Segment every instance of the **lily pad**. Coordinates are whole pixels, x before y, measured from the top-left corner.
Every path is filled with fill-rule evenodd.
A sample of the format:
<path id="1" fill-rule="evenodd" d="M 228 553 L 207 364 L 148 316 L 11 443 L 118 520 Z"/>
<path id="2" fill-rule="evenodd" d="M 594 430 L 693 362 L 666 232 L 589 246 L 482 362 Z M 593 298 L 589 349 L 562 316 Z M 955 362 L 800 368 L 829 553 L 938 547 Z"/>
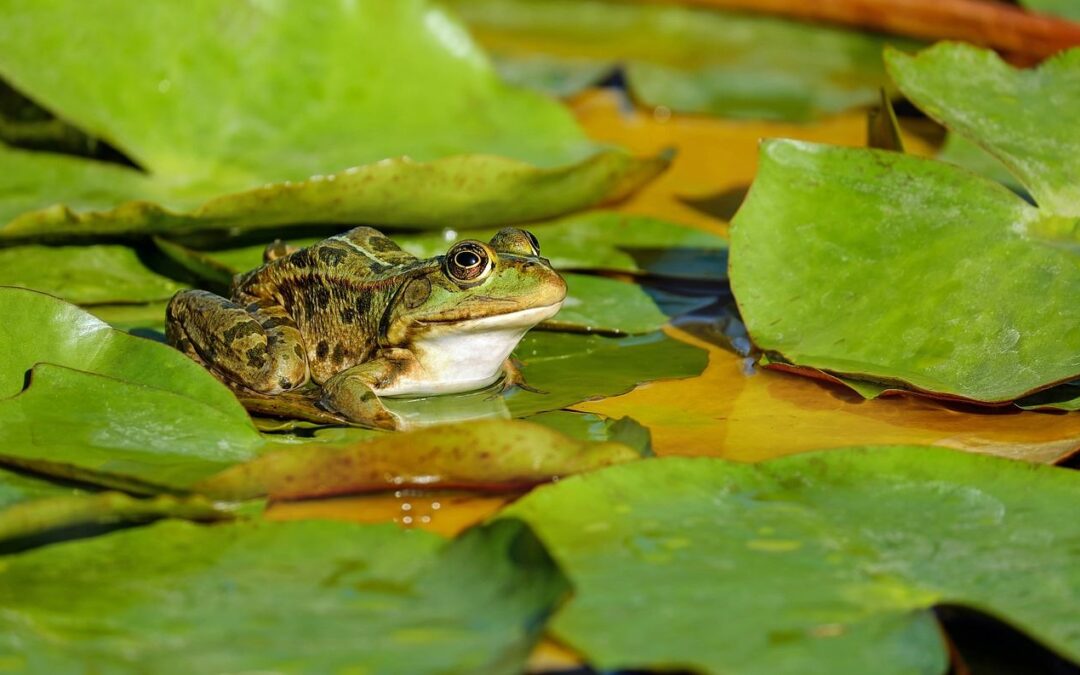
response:
<path id="1" fill-rule="evenodd" d="M 222 520 L 230 517 L 229 509 L 199 497 L 184 498 L 162 495 L 147 499 L 136 498 L 120 492 L 100 492 L 102 493 L 50 497 L 22 502 L 0 510 L 0 543 L 32 537 L 67 528 L 85 525 L 108 525 L 144 522 L 165 518 L 178 518 L 203 521 Z"/>
<path id="2" fill-rule="evenodd" d="M 232 410 L 235 401 L 225 410 L 172 391 L 45 363 L 33 367 L 28 389 L 17 395 L 0 401 L 0 462 L 11 464 L 62 477 L 79 479 L 141 493 L 165 490 L 182 491 L 196 481 L 238 462 L 254 458 L 267 444 L 241 409 L 242 418 Z"/>
<path id="3" fill-rule="evenodd" d="M 549 217 L 625 195 L 664 167 L 664 160 L 636 160 L 619 151 L 602 151 L 586 139 L 566 109 L 540 95 L 503 84 L 460 24 L 443 9 L 427 0 L 336 2 L 315 7 L 305 3 L 276 8 L 252 1 L 226 7 L 214 2 L 166 2 L 149 7 L 113 0 L 92 9 L 72 0 L 5 0 L 0 38 L 0 76 L 52 112 L 123 151 L 148 173 L 68 156 L 3 149 L 1 157 L 0 237 L 35 238 L 253 227 L 285 223 L 340 222 L 411 226 L 488 225 Z M 40 59 L 41 48 L 61 44 L 47 64 Z M 93 65 L 82 57 L 94 53 Z"/>
<path id="4" fill-rule="evenodd" d="M 186 286 L 168 277 L 156 273 L 147 268 L 132 248 L 117 245 L 67 246 L 56 247 L 33 245 L 0 248 L 0 286 L 16 286 L 28 288 L 55 295 L 75 304 L 145 303 L 167 299 Z"/>
<path id="5" fill-rule="evenodd" d="M 1080 6 L 1070 0 L 1020 0 L 1020 4 L 1028 9 L 1060 16 L 1076 20 L 1080 20 Z"/>
<path id="6" fill-rule="evenodd" d="M 507 406 L 514 417 L 525 417 L 542 412 L 560 409 L 582 402 L 625 393 L 642 383 L 659 379 L 691 377 L 700 373 L 708 363 L 708 352 L 658 333 L 619 338 L 535 331 L 526 335 L 513 354 L 520 363 L 530 390 L 514 389 L 505 394 Z"/>
<path id="7" fill-rule="evenodd" d="M 566 591 L 565 581 L 528 532 L 514 525 L 474 532 L 452 543 L 422 531 L 404 531 L 392 525 L 366 526 L 340 522 L 248 523 L 205 527 L 172 520 L 149 527 L 44 548 L 7 558 L 0 574 L 0 658 L 15 673 L 97 672 L 107 674 L 148 670 L 165 675 L 195 672 L 365 672 L 409 675 L 455 672 L 507 674 L 520 672 L 547 613 Z"/>
<path id="8" fill-rule="evenodd" d="M 965 605 L 999 617 L 1070 659 L 1080 659 L 1080 574 L 1074 560 L 1080 525 L 1066 514 L 1080 492 L 1080 477 L 1075 472 L 933 448 L 881 446 L 799 455 L 752 466 L 705 458 L 662 458 L 606 469 L 538 489 L 501 514 L 527 521 L 575 586 L 574 596 L 552 622 L 552 633 L 601 670 L 684 668 L 704 673 L 926 673 L 945 673 L 948 653 L 929 608 L 939 604 Z"/>
<path id="9" fill-rule="evenodd" d="M 439 426 L 406 434 L 391 434 L 349 446 L 293 448 L 267 454 L 256 460 L 226 470 L 199 483 L 194 489 L 203 494 L 226 500 L 242 500 L 267 495 L 274 499 L 293 499 L 410 488 L 433 489 L 459 489 L 504 491 L 521 490 L 561 477 L 640 458 L 638 452 L 621 443 L 576 441 L 546 426 L 523 421 L 487 420 L 468 424 Z"/>
<path id="10" fill-rule="evenodd" d="M 46 362 L 163 390 L 186 397 L 215 409 L 237 422 L 247 420 L 246 414 L 230 391 L 194 361 L 168 346 L 132 336 L 110 327 L 85 311 L 50 295 L 20 288 L 0 287 L 0 314 L 6 318 L 0 325 L 0 343 L 5 346 L 5 358 L 0 364 L 0 397 L 10 397 L 23 389 L 27 372 L 37 363 Z"/>
<path id="11" fill-rule="evenodd" d="M 1080 376 L 1080 306 L 1070 300 L 1080 288 L 1080 256 L 1060 241 L 1058 232 L 1047 235 L 1040 212 L 1000 185 L 948 164 L 882 151 L 832 147 L 789 141 L 768 141 L 762 146 L 760 172 L 732 227 L 731 284 L 747 328 L 757 346 L 793 364 L 884 384 L 900 384 L 924 392 L 988 403 L 1008 401 Z"/>
<path id="12" fill-rule="evenodd" d="M 450 5 L 463 15 L 479 41 L 494 53 L 503 75 L 512 81 L 563 94 L 592 74 L 605 74 L 622 62 L 631 91 L 643 104 L 684 112 L 746 118 L 802 121 L 875 102 L 880 87 L 889 85 L 880 56 L 884 44 L 911 45 L 903 40 L 773 18 L 699 8 L 585 0 L 451 0 Z"/>
<path id="13" fill-rule="evenodd" d="M 27 501 L 53 497 L 74 496 L 84 494 L 86 490 L 67 484 L 59 484 L 31 474 L 0 468 L 0 509 L 4 509 L 12 505 Z"/>
<path id="14" fill-rule="evenodd" d="M 1024 70 L 1011 67 L 992 51 L 961 44 L 943 43 L 913 56 L 891 51 L 886 56 L 890 72 L 903 93 L 925 112 L 955 132 L 980 145 L 1000 160 L 1026 186 L 1045 213 L 1073 218 L 1080 216 L 1080 123 L 1059 111 L 1080 107 L 1080 49 L 1069 50 L 1047 60 L 1036 69 Z M 1069 233 L 1075 238 L 1079 233 L 1074 229 Z"/>

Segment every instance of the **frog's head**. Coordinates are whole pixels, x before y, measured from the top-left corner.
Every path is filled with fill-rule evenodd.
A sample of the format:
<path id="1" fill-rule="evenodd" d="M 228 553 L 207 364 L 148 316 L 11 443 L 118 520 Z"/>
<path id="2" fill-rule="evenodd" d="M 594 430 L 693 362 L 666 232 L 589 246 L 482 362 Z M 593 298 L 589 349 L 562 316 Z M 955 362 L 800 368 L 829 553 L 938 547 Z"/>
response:
<path id="1" fill-rule="evenodd" d="M 545 258 L 540 257 L 539 243 L 531 233 L 515 228 L 504 228 L 487 243 L 476 240 L 460 241 L 451 246 L 445 255 L 436 257 L 424 270 L 409 278 L 398 292 L 388 314 L 384 336 L 389 345 L 406 345 L 419 333 L 517 333 L 514 343 L 528 329 L 558 312 L 566 295 L 566 283 Z"/>

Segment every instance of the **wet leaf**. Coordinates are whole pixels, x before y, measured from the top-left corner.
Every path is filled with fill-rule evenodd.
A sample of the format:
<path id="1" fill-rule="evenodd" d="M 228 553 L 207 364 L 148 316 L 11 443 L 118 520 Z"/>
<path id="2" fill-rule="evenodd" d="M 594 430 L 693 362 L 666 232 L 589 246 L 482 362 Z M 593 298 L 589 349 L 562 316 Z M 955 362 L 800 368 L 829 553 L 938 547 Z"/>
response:
<path id="1" fill-rule="evenodd" d="M 254 458 L 267 444 L 244 414 L 220 409 L 205 402 L 168 390 L 46 363 L 33 367 L 29 387 L 20 394 L 0 401 L 0 461 L 56 476 L 78 479 L 142 493 L 164 490 L 182 491 L 196 481 L 238 462 Z"/>
<path id="2" fill-rule="evenodd" d="M 748 463 L 790 454 L 836 447 L 841 445 L 900 444 L 935 445 L 1043 463 L 1059 462 L 1080 449 L 1080 420 L 1077 416 L 1020 411 L 1013 407 L 976 407 L 907 396 L 866 400 L 838 386 L 800 376 L 752 367 L 752 360 L 696 338 L 682 330 L 667 329 L 671 336 L 708 350 L 709 366 L 700 376 L 685 380 L 652 383 L 625 395 L 594 402 L 575 404 L 574 408 L 613 417 L 630 416 L 649 428 L 657 455 L 711 455 Z"/>
<path id="3" fill-rule="evenodd" d="M 1061 110 L 1075 108 L 1080 102 L 1080 50 L 1070 50 L 1048 60 L 1036 69 L 1023 70 L 1010 67 L 992 51 L 961 44 L 945 43 L 926 50 L 915 57 L 896 52 L 886 55 L 890 72 L 903 92 L 925 112 L 955 132 L 980 145 L 1003 162 L 1029 190 L 1045 213 L 1076 218 L 1080 213 L 1080 126 L 1071 116 L 1059 114 Z"/>
<path id="4" fill-rule="evenodd" d="M 990 403 L 1009 401 L 1080 375 L 1080 307 L 1068 301 L 1080 286 L 1080 256 L 1046 233 L 1042 214 L 1002 187 L 948 164 L 882 151 L 848 149 L 772 140 L 763 146 L 759 175 L 732 228 L 731 279 L 745 324 L 758 347 L 794 364 L 884 384 L 897 383 L 928 393 Z"/>
<path id="5" fill-rule="evenodd" d="M 246 420 L 247 416 L 230 391 L 194 361 L 166 345 L 135 337 L 110 327 L 78 307 L 43 293 L 17 288 L 0 287 L 0 313 L 5 319 L 0 324 L 0 341 L 5 347 L 5 358 L 0 363 L 0 397 L 10 397 L 23 389 L 26 373 L 35 363 L 47 362 L 171 392 L 205 404 L 238 423 Z"/>
<path id="6" fill-rule="evenodd" d="M 505 394 L 506 403 L 512 415 L 519 417 L 567 407 L 581 402 L 625 393 L 639 384 L 658 379 L 691 377 L 700 373 L 708 363 L 707 353 L 696 347 L 671 339 L 660 333 L 620 338 L 614 338 L 534 331 L 526 335 L 513 354 L 520 361 L 527 385 L 534 391 L 515 389 Z"/>
<path id="7" fill-rule="evenodd" d="M 886 40 L 879 36 L 766 17 L 666 5 L 570 0 L 453 0 L 450 4 L 462 14 L 479 40 L 497 56 L 502 74 L 513 81 L 543 89 L 566 93 L 571 82 L 586 81 L 585 74 L 604 73 L 622 61 L 631 90 L 643 104 L 685 112 L 757 119 L 805 120 L 875 102 L 878 89 L 887 84 L 880 52 Z M 893 44 L 911 44 L 899 38 L 888 39 Z"/>
<path id="8" fill-rule="evenodd" d="M 629 446 L 643 457 L 652 455 L 651 436 L 649 430 L 630 417 L 623 417 L 617 420 L 593 414 L 564 411 L 552 411 L 527 418 L 528 422 L 533 422 L 547 426 L 573 438 L 584 441 L 603 442 L 611 441 Z"/>
<path id="9" fill-rule="evenodd" d="M 565 581 L 528 532 L 514 525 L 479 531 L 447 544 L 433 534 L 403 531 L 393 525 L 367 526 L 336 522 L 250 523 L 209 527 L 173 521 L 92 539 L 47 547 L 6 559 L 0 574 L 0 602 L 5 608 L 0 627 L 0 657 L 16 673 L 92 671 L 106 674 L 148 670 L 159 673 L 266 671 L 283 672 L 363 672 L 399 674 L 462 672 L 496 674 L 519 672 L 546 614 L 566 590 Z"/>
<path id="10" fill-rule="evenodd" d="M 0 285 L 26 287 L 54 295 L 76 304 L 143 303 L 167 299 L 187 286 L 149 270 L 132 248 L 116 245 L 66 246 L 55 247 L 27 245 L 0 249 Z"/>
<path id="11" fill-rule="evenodd" d="M 10 150 L 0 151 L 1 236 L 13 238 L 171 232 L 325 222 L 415 226 L 488 225 L 549 217 L 623 196 L 663 168 L 663 160 L 636 160 L 618 151 L 603 151 L 587 140 L 563 107 L 538 95 L 502 84 L 457 20 L 427 0 L 339 2 L 315 8 L 305 4 L 276 8 L 253 2 L 227 7 L 211 2 L 169 2 L 148 7 L 112 0 L 91 10 L 72 0 L 5 0 L 5 25 L 0 31 L 0 75 L 33 100 L 124 152 L 148 173 L 65 156 Z M 45 65 L 39 57 L 43 45 L 63 45 Z M 172 26 L 170 39 L 160 35 L 162 25 Z"/>
<path id="12" fill-rule="evenodd" d="M 79 525 L 106 525 L 144 522 L 165 518 L 176 518 L 205 521 L 228 519 L 229 511 L 200 497 L 182 499 L 166 495 L 145 499 L 135 498 L 120 492 L 102 492 L 94 494 L 49 497 L 22 502 L 0 510 L 0 542 L 21 539 Z"/>
<path id="13" fill-rule="evenodd" d="M 505 491 L 522 490 L 553 479 L 639 458 L 639 453 L 622 443 L 592 443 L 575 440 L 549 427 L 523 421 L 487 420 L 460 425 L 439 426 L 409 433 L 389 434 L 353 445 L 337 447 L 313 446 L 272 452 L 256 460 L 226 470 L 197 484 L 196 491 L 219 499 L 238 500 L 268 495 L 273 499 L 295 499 L 351 493 L 413 488 L 432 489 L 460 489 Z"/>
<path id="14" fill-rule="evenodd" d="M 575 586 L 574 596 L 551 623 L 554 635 L 602 670 L 687 668 L 706 673 L 802 673 L 811 670 L 834 673 L 944 673 L 949 659 L 929 608 L 942 603 L 969 606 L 1001 618 L 1068 658 L 1080 659 L 1080 575 L 1073 559 L 1080 526 L 1065 515 L 1080 492 L 1080 477 L 1070 471 L 923 447 L 845 449 L 785 458 L 754 466 L 703 458 L 652 459 L 576 477 L 538 489 L 502 513 L 504 517 L 522 518 L 532 527 Z M 701 626 L 709 626 L 709 639 L 702 639 Z"/>

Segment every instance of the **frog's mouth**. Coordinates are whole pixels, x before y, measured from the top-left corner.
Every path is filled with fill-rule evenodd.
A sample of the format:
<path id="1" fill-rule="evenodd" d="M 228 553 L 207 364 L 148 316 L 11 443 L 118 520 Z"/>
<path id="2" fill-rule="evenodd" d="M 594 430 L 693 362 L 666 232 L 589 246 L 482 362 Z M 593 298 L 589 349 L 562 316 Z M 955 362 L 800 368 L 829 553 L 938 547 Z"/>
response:
<path id="1" fill-rule="evenodd" d="M 563 299 L 553 304 L 512 311 L 475 318 L 448 319 L 432 321 L 423 321 L 420 325 L 445 328 L 450 327 L 453 331 L 472 332 L 483 332 L 492 330 L 511 329 L 516 328 L 527 329 L 541 322 L 554 316 L 561 308 L 563 304 Z"/>

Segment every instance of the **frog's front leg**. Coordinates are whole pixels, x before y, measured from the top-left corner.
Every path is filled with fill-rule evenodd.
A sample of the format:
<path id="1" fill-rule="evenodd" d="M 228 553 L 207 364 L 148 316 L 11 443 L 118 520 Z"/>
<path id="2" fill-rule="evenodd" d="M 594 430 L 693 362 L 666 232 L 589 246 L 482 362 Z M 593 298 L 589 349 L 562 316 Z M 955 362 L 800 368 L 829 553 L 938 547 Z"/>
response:
<path id="1" fill-rule="evenodd" d="M 541 394 L 547 394 L 548 392 L 540 390 L 528 385 L 517 361 L 512 356 L 503 363 L 503 370 L 502 389 L 504 392 L 515 387 L 534 393 Z"/>
<path id="2" fill-rule="evenodd" d="M 309 377 L 307 358 L 300 333 L 292 319 L 283 308 L 268 301 L 254 301 L 246 307 L 206 291 L 193 290 L 177 293 L 170 302 L 166 312 L 166 335 L 169 343 L 194 357 L 224 379 L 262 394 L 276 394 L 296 388 L 306 383 Z"/>
<path id="3" fill-rule="evenodd" d="M 393 430 L 400 427 L 400 419 L 386 408 L 375 392 L 386 388 L 420 366 L 413 353 L 405 349 L 394 348 L 382 350 L 371 359 L 334 375 L 323 384 L 323 395 L 321 403 L 325 408 L 358 423 L 375 428 Z"/>

